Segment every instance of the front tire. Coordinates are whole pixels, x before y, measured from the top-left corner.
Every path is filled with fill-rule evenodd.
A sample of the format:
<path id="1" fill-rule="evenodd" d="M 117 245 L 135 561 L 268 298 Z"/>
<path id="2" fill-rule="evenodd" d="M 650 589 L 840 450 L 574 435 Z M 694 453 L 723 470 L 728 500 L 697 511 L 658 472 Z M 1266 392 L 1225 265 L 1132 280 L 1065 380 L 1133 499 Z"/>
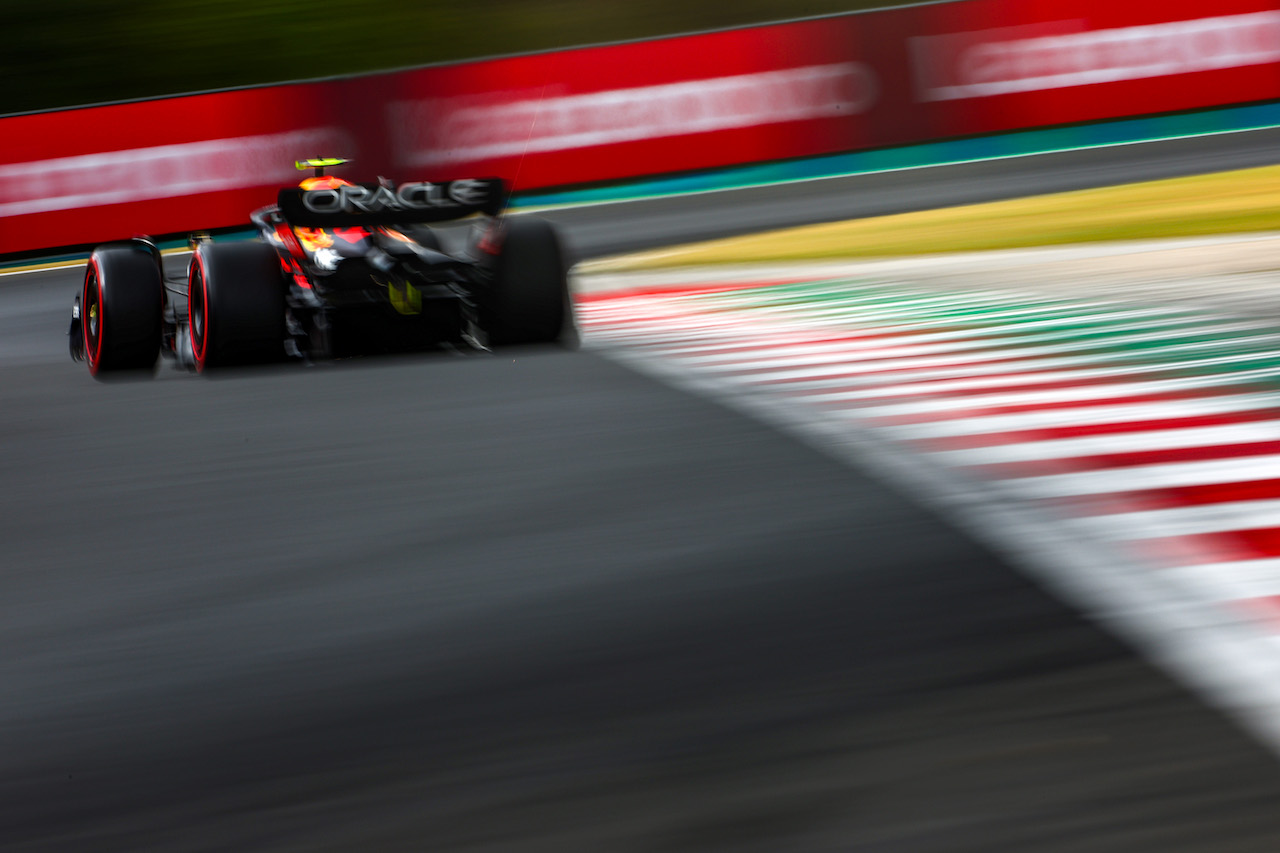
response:
<path id="1" fill-rule="evenodd" d="M 284 355 L 285 325 L 285 286 L 278 255 L 269 245 L 255 241 L 221 244 L 203 243 L 198 246 L 189 268 L 188 325 L 194 364 L 198 372 L 229 366 L 257 364 L 280 360 Z"/>
<path id="2" fill-rule="evenodd" d="M 91 374 L 100 380 L 121 373 L 154 373 L 160 350 L 164 293 L 162 275 L 154 247 L 140 242 L 98 247 L 90 256 L 81 295 L 80 331 L 83 339 L 83 353 Z"/>
<path id="3" fill-rule="evenodd" d="M 543 220 L 520 216 L 506 220 L 504 237 L 495 261 L 493 282 L 479 300 L 481 309 L 481 324 L 493 345 L 545 344 L 564 340 L 573 326 L 564 253 L 557 234 L 551 224 Z"/>

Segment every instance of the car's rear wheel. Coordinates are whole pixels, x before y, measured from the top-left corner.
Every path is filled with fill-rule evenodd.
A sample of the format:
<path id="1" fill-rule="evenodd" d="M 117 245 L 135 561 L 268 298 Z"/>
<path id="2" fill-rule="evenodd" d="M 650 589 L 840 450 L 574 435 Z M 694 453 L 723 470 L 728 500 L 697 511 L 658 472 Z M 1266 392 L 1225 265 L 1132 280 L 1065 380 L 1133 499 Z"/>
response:
<path id="1" fill-rule="evenodd" d="M 100 379 L 123 373 L 153 373 L 159 356 L 162 329 L 163 281 L 155 248 L 140 242 L 99 247 L 90 256 L 81 295 L 80 328 L 84 343 L 83 352 L 91 374 Z"/>
<path id="2" fill-rule="evenodd" d="M 276 251 L 264 243 L 252 241 L 226 244 L 203 243 L 197 248 L 189 270 L 189 329 L 194 365 L 199 372 L 222 367 L 272 362 L 283 358 L 285 335 L 285 284 Z"/>
<path id="3" fill-rule="evenodd" d="M 509 219 L 505 224 L 505 232 L 495 263 L 492 285 L 479 295 L 481 324 L 493 345 L 535 344 L 570 341 L 573 324 L 564 253 L 557 234 L 551 224 L 543 220 L 522 216 Z"/>

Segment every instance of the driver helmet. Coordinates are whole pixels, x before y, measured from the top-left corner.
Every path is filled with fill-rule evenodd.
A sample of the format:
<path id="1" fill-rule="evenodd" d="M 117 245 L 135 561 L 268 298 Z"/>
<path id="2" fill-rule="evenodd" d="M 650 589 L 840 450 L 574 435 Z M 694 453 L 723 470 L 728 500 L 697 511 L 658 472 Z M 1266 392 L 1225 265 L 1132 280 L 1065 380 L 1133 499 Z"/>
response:
<path id="1" fill-rule="evenodd" d="M 308 177 L 301 181 L 300 188 L 307 191 L 314 190 L 336 189 L 342 186 L 354 186 L 352 182 L 330 175 Z"/>

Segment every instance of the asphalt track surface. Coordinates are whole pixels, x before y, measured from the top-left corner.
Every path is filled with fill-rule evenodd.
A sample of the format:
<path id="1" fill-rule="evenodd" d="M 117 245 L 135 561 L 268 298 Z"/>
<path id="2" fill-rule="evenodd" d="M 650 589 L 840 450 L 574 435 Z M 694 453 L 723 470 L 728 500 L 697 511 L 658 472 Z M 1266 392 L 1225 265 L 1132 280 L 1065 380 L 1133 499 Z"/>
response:
<path id="1" fill-rule="evenodd" d="M 248 371 L 206 381 L 163 368 L 156 382 L 96 383 L 66 359 L 63 334 L 78 270 L 0 277 L 0 849 L 19 851 L 358 850 L 1273 851 L 1280 836 L 1277 760 L 1125 647 L 904 496 L 760 424 L 631 372 L 595 352 L 509 351 L 493 357 L 430 356 Z M 555 214 L 581 257 L 811 217 L 849 215 L 849 187 L 806 185 Z M 1029 182 L 1010 187 L 1010 165 L 881 177 L 882 199 L 981 197 L 1134 177 L 1134 161 L 1194 173 L 1263 158 L 1264 134 L 1250 153 L 1237 137 L 1207 147 L 1094 152 L 1062 167 L 1018 161 Z"/>

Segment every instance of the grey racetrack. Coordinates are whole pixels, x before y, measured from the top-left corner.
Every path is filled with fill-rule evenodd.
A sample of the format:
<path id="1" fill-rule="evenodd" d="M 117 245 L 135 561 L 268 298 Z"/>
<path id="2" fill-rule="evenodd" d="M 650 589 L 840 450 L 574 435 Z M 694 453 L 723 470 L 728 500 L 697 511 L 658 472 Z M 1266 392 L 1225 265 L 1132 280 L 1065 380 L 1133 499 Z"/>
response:
<path id="1" fill-rule="evenodd" d="M 635 374 L 596 352 L 513 350 L 490 357 L 427 356 L 251 370 L 205 380 L 163 368 L 155 382 L 98 383 L 66 358 L 64 333 L 77 270 L 0 277 L 0 850 L 13 851 L 377 850 L 802 851 L 1272 851 L 1280 837 L 1277 760 L 1151 665 L 903 495 L 740 415 Z M 1275 133 L 1201 140 L 552 213 L 579 257 L 815 220 L 1274 161 Z"/>

